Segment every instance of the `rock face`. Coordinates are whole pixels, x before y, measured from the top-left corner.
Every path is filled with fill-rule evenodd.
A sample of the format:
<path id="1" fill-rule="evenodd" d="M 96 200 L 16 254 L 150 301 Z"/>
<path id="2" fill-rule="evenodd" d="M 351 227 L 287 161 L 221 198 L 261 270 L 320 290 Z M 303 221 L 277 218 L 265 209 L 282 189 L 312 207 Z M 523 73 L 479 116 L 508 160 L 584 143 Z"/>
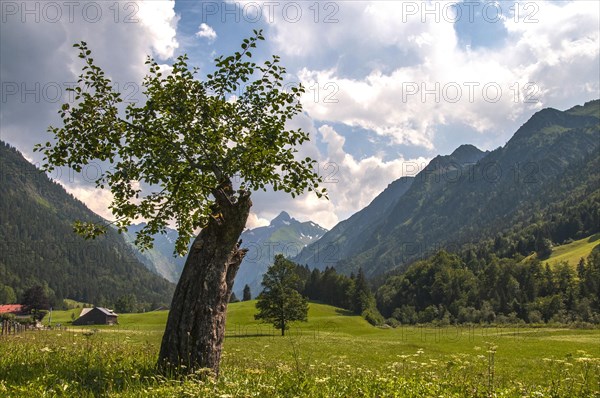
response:
<path id="1" fill-rule="evenodd" d="M 234 291 L 237 297 L 242 297 L 243 285 L 249 284 L 253 298 L 262 290 L 261 285 L 262 277 L 267 269 L 271 265 L 276 254 L 282 254 L 287 257 L 295 257 L 305 247 L 321 238 L 328 231 L 312 221 L 302 222 L 292 218 L 287 212 L 283 211 L 271 221 L 269 226 L 261 227 L 246 231 L 241 235 L 242 247 L 249 249 L 241 265 L 235 280 Z"/>

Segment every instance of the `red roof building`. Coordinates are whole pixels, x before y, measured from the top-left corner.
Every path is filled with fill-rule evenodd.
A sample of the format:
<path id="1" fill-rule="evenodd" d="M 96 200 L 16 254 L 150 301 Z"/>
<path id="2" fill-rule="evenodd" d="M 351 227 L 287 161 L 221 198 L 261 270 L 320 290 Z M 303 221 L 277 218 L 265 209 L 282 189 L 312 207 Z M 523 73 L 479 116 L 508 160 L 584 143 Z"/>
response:
<path id="1" fill-rule="evenodd" d="M 10 304 L 6 305 L 0 305 L 0 314 L 9 313 L 15 314 L 19 314 L 23 312 L 24 310 L 24 306 L 20 304 Z"/>

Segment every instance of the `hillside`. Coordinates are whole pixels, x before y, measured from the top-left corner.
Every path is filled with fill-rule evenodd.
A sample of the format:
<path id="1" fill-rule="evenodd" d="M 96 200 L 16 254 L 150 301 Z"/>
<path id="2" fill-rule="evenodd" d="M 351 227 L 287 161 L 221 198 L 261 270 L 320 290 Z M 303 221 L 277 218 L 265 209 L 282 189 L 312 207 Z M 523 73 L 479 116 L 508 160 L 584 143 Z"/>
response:
<path id="1" fill-rule="evenodd" d="M 376 226 L 384 220 L 389 211 L 402 197 L 410 187 L 413 181 L 413 177 L 403 177 L 393 182 L 366 207 L 345 220 L 337 224 L 320 239 L 304 248 L 293 260 L 300 264 L 305 264 L 312 268 L 323 269 L 327 266 L 331 266 L 341 259 L 357 253 L 363 248 L 364 236 L 368 235 Z"/>
<path id="2" fill-rule="evenodd" d="M 332 306 L 313 302 L 309 302 L 308 322 L 296 322 L 291 324 L 293 335 L 294 330 L 300 330 L 313 331 L 319 329 L 323 332 L 336 332 L 349 335 L 361 335 L 370 334 L 379 331 L 360 316 L 348 314 L 345 310 Z M 239 336 L 242 332 L 247 333 L 261 331 L 269 335 L 278 332 L 269 324 L 264 324 L 254 319 L 256 300 L 243 302 L 229 303 L 227 313 L 227 337 Z M 126 329 L 130 328 L 138 330 L 153 330 L 163 333 L 169 311 L 152 311 L 145 313 L 119 314 L 119 327 Z M 72 321 L 71 313 L 80 316 L 81 308 L 64 311 L 54 311 L 52 315 L 52 323 L 68 324 Z M 110 330 L 111 326 L 96 326 Z M 43 321 L 48 323 L 48 315 Z"/>
<path id="3" fill-rule="evenodd" d="M 141 262 L 151 271 L 174 283 L 178 281 L 185 263 L 186 257 L 178 256 L 173 255 L 175 244 L 178 234 L 176 230 L 169 228 L 166 229 L 166 234 L 155 234 L 152 248 L 142 252 L 134 244 L 136 234 L 146 225 L 143 223 L 131 225 L 123 235 L 127 243 L 129 243 L 137 258 Z"/>
<path id="4" fill-rule="evenodd" d="M 28 162 L 17 150 L 2 142 L 0 146 L 0 268 L 1 272 L 0 283 L 12 287 L 19 298 L 27 288 L 37 284 L 47 285 L 51 291 L 54 303 L 61 303 L 63 298 L 67 298 L 97 304 L 111 305 L 120 296 L 131 293 L 135 295 L 139 301 L 149 303 L 169 303 L 175 286 L 150 272 L 137 260 L 128 245 L 117 232 L 109 229 L 106 235 L 87 242 L 73 232 L 72 224 L 76 219 L 100 222 L 101 218 Z"/>
<path id="5" fill-rule="evenodd" d="M 353 230 L 353 235 L 361 235 L 363 240 L 358 253 L 340 259 L 335 265 L 339 271 L 348 274 L 362 267 L 370 278 L 399 268 L 441 247 L 458 247 L 467 242 L 480 240 L 511 228 L 517 223 L 526 223 L 529 218 L 552 205 L 575 195 L 581 200 L 599 189 L 598 171 L 588 165 L 597 163 L 600 140 L 600 99 L 564 112 L 548 108 L 535 113 L 514 135 L 505 146 L 488 153 L 478 153 L 471 148 L 463 146 L 448 157 L 440 156 L 433 159 L 429 165 L 416 176 L 410 187 L 391 208 L 384 219 L 374 228 L 370 225 L 364 229 Z"/>
<path id="6" fill-rule="evenodd" d="M 582 258 L 585 259 L 591 254 L 594 249 L 600 248 L 600 234 L 596 234 L 588 237 L 552 247 L 551 255 L 547 258 L 543 259 L 542 261 L 551 265 L 555 265 L 559 263 L 566 262 L 572 267 L 576 267 Z M 530 261 L 538 258 L 537 254 L 533 253 L 522 260 L 522 262 Z"/>
<path id="7" fill-rule="evenodd" d="M 546 261 L 551 264 L 555 264 L 561 262 L 566 262 L 575 267 L 579 262 L 581 258 L 587 258 L 592 252 L 596 248 L 600 245 L 600 234 L 596 234 L 592 236 L 552 248 L 552 253 Z"/>

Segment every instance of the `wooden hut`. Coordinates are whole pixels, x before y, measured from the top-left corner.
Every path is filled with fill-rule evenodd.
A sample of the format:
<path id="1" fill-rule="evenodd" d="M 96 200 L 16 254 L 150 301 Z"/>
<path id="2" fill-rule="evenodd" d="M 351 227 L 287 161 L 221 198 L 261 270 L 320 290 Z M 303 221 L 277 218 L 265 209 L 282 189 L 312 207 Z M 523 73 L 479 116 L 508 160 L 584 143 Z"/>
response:
<path id="1" fill-rule="evenodd" d="M 118 323 L 117 320 L 118 315 L 111 310 L 101 307 L 96 307 L 89 309 L 84 309 L 78 318 L 74 322 L 73 320 L 73 325 L 113 325 Z"/>

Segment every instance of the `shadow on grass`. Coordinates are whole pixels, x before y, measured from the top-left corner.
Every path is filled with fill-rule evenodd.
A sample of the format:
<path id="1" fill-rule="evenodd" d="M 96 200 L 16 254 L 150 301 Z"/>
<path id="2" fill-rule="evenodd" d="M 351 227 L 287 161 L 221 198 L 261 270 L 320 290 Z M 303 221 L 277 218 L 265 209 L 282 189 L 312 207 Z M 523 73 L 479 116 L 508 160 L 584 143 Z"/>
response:
<path id="1" fill-rule="evenodd" d="M 349 310 L 338 308 L 335 309 L 336 314 L 338 314 L 344 316 L 356 316 L 356 314 Z"/>

